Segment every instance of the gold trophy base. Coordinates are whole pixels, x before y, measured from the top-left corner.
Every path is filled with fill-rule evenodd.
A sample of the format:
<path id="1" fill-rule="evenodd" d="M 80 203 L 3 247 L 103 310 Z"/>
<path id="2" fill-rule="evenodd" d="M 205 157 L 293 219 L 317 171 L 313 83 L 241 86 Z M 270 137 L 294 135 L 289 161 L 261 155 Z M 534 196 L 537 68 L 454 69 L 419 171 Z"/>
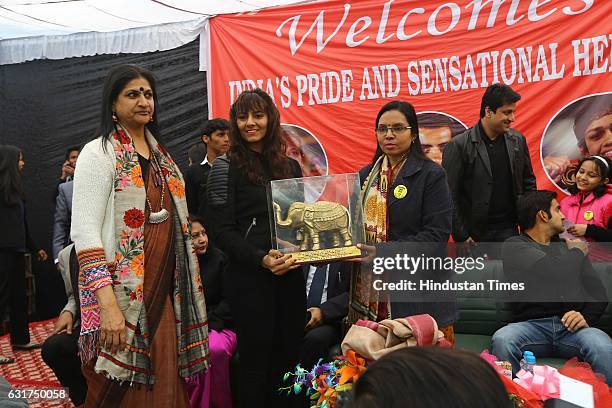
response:
<path id="1" fill-rule="evenodd" d="M 361 257 L 361 250 L 354 245 L 345 247 L 303 251 L 291 253 L 292 258 L 296 260 L 295 264 L 318 263 L 360 257 Z"/>

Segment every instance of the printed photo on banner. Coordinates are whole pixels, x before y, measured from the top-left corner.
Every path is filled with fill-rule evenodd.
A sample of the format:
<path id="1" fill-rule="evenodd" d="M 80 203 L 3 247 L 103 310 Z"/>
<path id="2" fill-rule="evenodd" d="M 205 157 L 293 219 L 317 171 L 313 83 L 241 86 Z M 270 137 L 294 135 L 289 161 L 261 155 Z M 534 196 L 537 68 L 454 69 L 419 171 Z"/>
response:
<path id="1" fill-rule="evenodd" d="M 328 167 L 327 156 L 323 146 L 316 137 L 309 131 L 302 127 L 291 124 L 281 124 L 282 131 L 282 135 L 285 141 L 287 148 L 286 152 L 288 156 L 294 159 L 300 164 L 303 177 L 318 176 L 323 176 L 328 174 Z"/>
<path id="2" fill-rule="evenodd" d="M 442 112 L 426 111 L 417 114 L 419 129 L 419 137 L 423 151 L 428 158 L 441 165 L 443 152 L 446 145 L 450 142 L 451 138 L 465 131 L 467 127 L 464 123 L 452 116 Z"/>
<path id="3" fill-rule="evenodd" d="M 574 181 L 577 163 L 584 157 L 598 155 L 612 159 L 612 93 L 608 92 L 581 97 L 573 101 L 554 115 L 544 132 L 541 143 L 541 151 L 542 163 L 547 175 L 559 188 L 566 190 Z"/>

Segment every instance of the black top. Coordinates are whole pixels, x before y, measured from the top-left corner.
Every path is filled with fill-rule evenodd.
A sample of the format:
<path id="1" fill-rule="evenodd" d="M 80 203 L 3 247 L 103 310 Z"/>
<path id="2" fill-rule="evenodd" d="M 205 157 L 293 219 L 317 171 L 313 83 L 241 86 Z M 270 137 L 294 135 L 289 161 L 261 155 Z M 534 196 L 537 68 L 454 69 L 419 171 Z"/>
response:
<path id="1" fill-rule="evenodd" d="M 575 299 L 588 297 L 597 300 L 606 299 L 605 289 L 590 261 L 578 248 L 570 249 L 557 238 L 548 245 L 538 243 L 525 234 L 508 239 L 504 244 L 503 249 L 504 275 L 512 281 L 525 282 L 527 292 L 523 295 L 536 300 L 543 291 L 547 291 L 547 298 L 554 294 L 560 301 L 556 302 L 510 302 L 513 313 L 513 321 L 523 321 L 531 319 L 544 318 L 556 316 L 561 317 L 570 310 L 576 310 L 582 314 L 589 325 L 596 323 L 606 308 L 608 302 L 588 302 L 564 301 L 564 299 Z"/>
<path id="2" fill-rule="evenodd" d="M 146 158 L 138 153 L 137 153 L 139 164 L 141 167 L 142 176 L 144 181 L 145 187 L 146 185 L 146 180 L 147 180 L 150 167 L 150 160 Z"/>
<path id="3" fill-rule="evenodd" d="M 207 206 L 208 221 L 215 245 L 227 255 L 231 269 L 242 270 L 246 273 L 250 273 L 256 268 L 262 269 L 261 264 L 262 259 L 272 247 L 266 185 L 258 185 L 253 183 L 248 179 L 245 171 L 229 160 L 228 156 L 224 155 L 216 159 L 208 177 Z M 251 151 L 261 161 L 264 172 L 271 180 L 269 164 L 263 156 Z M 289 159 L 293 170 L 292 177 L 301 177 L 301 170 L 299 165 L 294 159 Z"/>
<path id="4" fill-rule="evenodd" d="M 492 186 L 488 212 L 488 222 L 490 228 L 501 227 L 511 227 L 516 225 L 516 209 L 513 188 L 513 182 L 510 164 L 505 142 L 503 134 L 493 140 L 488 137 L 480 121 L 477 125 L 480 127 L 481 137 L 485 145 L 491 165 L 492 179 Z"/>
<path id="5" fill-rule="evenodd" d="M 207 191 L 207 183 L 208 175 L 212 166 L 207 162 L 206 164 L 194 163 L 185 171 L 184 176 L 186 191 L 186 197 L 188 208 L 190 214 L 196 214 L 205 218 Z"/>
<path id="6" fill-rule="evenodd" d="M 607 228 L 600 227 L 596 225 L 592 224 L 587 225 L 587 230 L 586 228 L 585 236 L 593 239 L 598 242 L 612 242 L 612 218 L 611 216 L 608 222 Z"/>
<path id="7" fill-rule="evenodd" d="M 0 199 L 0 218 L 2 226 L 0 234 L 0 251 L 4 251 L 26 253 L 28 250 L 33 251 L 38 249 L 31 237 L 26 217 L 26 206 L 24 201 L 14 205 L 9 205 L 5 203 L 3 199 Z"/>
<path id="8" fill-rule="evenodd" d="M 226 259 L 223 253 L 215 247 L 209 247 L 206 253 L 198 256 L 200 271 L 202 282 L 205 292 L 206 305 L 209 328 L 218 331 L 228 328 L 230 330 L 233 326 L 233 322 L 229 307 L 223 287 L 223 273 L 226 266 Z"/>

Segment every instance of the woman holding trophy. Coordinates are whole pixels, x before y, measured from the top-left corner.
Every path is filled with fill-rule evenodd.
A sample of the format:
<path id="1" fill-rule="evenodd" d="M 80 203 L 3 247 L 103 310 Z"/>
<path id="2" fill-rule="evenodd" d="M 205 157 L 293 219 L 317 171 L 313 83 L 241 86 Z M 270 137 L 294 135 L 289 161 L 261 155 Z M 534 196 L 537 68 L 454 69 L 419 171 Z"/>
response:
<path id="1" fill-rule="evenodd" d="M 271 97 L 260 89 L 244 91 L 230 108 L 230 133 L 231 147 L 228 153 L 215 161 L 208 178 L 208 215 L 214 242 L 229 257 L 228 268 L 225 275 L 228 298 L 236 324 L 241 376 L 240 403 L 253 407 L 288 406 L 287 402 L 278 392 L 283 374 L 293 366 L 299 354 L 298 349 L 306 323 L 306 304 L 303 275 L 290 254 L 284 255 L 272 248 L 266 186 L 272 180 L 301 177 L 300 165 L 285 154 L 285 146 L 281 137 L 280 114 Z"/>
<path id="2" fill-rule="evenodd" d="M 439 247 L 448 241 L 451 230 L 452 201 L 444 169 L 424 156 L 420 142 L 416 112 L 411 104 L 401 101 L 392 101 L 383 106 L 376 117 L 375 128 L 377 147 L 372 163 L 359 170 L 362 183 L 362 201 L 368 254 L 362 261 L 372 258 L 372 248 L 385 243 L 438 243 L 430 246 Z M 352 323 L 359 319 L 380 321 L 389 318 L 397 318 L 426 313 L 432 316 L 447 339 L 454 343 L 453 324 L 459 315 L 455 302 L 390 302 L 371 286 L 372 275 L 364 268 L 359 268 L 353 276 L 348 320 Z"/>

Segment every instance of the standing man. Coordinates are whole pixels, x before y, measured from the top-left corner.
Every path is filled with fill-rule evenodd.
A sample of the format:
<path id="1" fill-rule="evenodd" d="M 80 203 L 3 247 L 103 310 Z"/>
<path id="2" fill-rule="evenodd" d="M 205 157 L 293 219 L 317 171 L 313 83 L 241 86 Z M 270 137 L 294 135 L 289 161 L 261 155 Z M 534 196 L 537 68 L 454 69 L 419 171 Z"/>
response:
<path id="1" fill-rule="evenodd" d="M 215 159 L 228 151 L 230 146 L 229 141 L 229 122 L 221 118 L 216 118 L 207 121 L 204 126 L 203 133 L 201 137 L 202 141 L 206 146 L 206 158 L 200 163 L 194 163 L 185 171 L 186 197 L 189 213 L 204 216 L 206 205 L 206 187 L 208 174 Z"/>
<path id="2" fill-rule="evenodd" d="M 73 181 L 72 180 L 62 183 L 58 186 L 58 192 L 54 217 L 53 232 L 53 258 L 56 266 L 58 263 L 59 252 L 70 244 L 71 213 L 72 209 Z"/>
<path id="3" fill-rule="evenodd" d="M 508 238 L 518 234 L 516 208 L 517 199 L 525 192 L 536 188 L 536 182 L 525 137 L 510 126 L 514 122 L 517 103 L 522 97 L 507 85 L 493 84 L 487 88 L 482 98 L 480 119 L 476 125 L 452 139 L 445 149 L 442 164 L 446 171 L 454 203 L 452 235 L 455 242 L 503 242 Z"/>
<path id="4" fill-rule="evenodd" d="M 64 162 L 61 169 L 61 173 L 57 183 L 53 198 L 55 202 L 58 198 L 59 193 L 60 195 L 60 186 L 64 183 L 69 182 L 73 180 L 76 164 L 81 148 L 78 146 L 73 146 L 66 149 L 65 158 Z M 57 253 L 54 252 L 54 259 L 57 260 Z M 61 250 L 65 245 L 58 249 Z"/>
<path id="5" fill-rule="evenodd" d="M 80 147 L 76 146 L 67 148 L 65 156 L 65 160 L 62 166 L 60 178 L 58 183 L 63 183 L 69 181 L 73 179 L 76 164 L 80 151 Z"/>

